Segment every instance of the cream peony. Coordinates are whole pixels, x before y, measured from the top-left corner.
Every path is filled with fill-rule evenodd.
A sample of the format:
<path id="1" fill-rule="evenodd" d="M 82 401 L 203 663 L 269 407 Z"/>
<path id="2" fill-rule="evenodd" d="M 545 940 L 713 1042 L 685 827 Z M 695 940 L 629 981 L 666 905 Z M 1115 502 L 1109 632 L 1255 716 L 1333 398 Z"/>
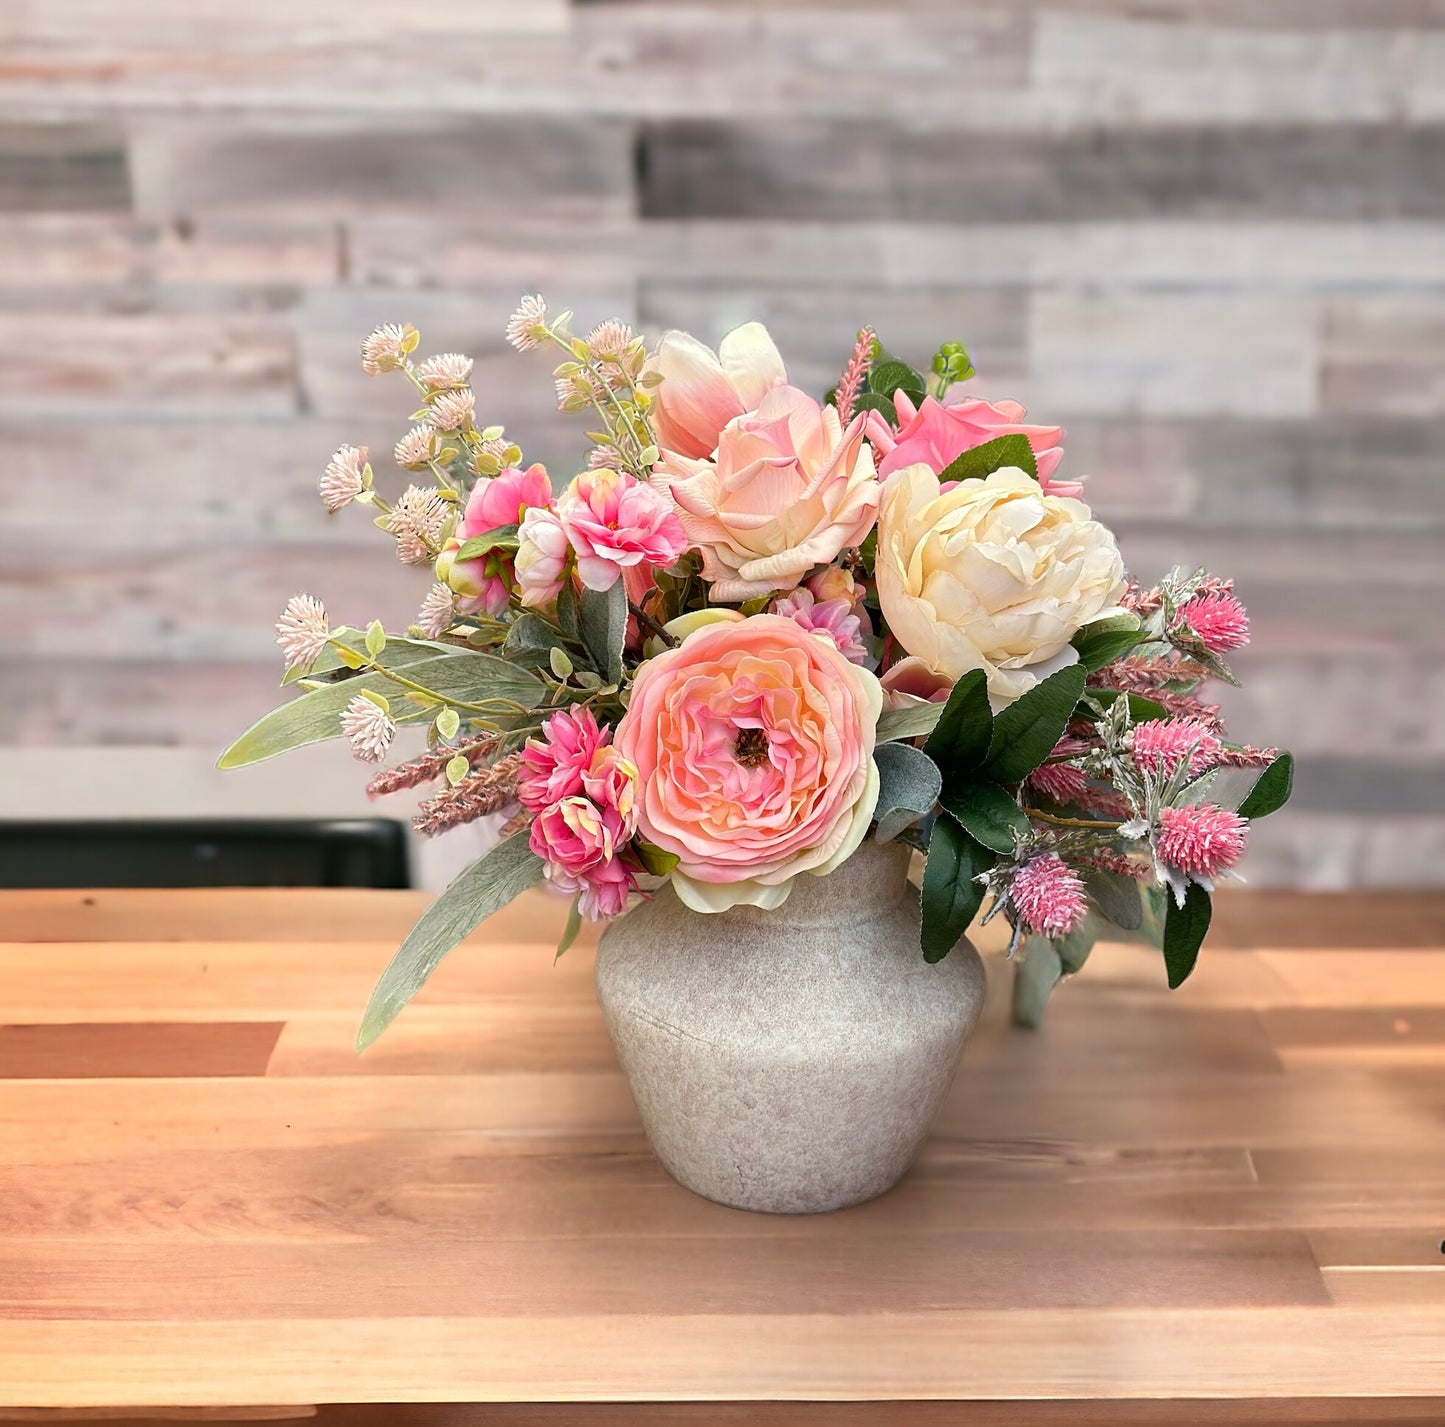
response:
<path id="1" fill-rule="evenodd" d="M 766 393 L 758 410 L 732 419 L 721 434 L 714 459 L 692 459 L 666 450 L 652 481 L 671 496 L 690 545 L 701 551 L 712 600 L 725 604 L 794 588 L 815 566 L 828 564 L 845 548 L 863 541 L 873 524 L 880 496 L 871 450 L 865 439 L 876 423 L 872 413 L 861 413 L 844 429 L 833 406 L 824 406 L 796 388 L 781 385 Z"/>
<path id="2" fill-rule="evenodd" d="M 885 484 L 879 517 L 876 568 L 879 603 L 893 638 L 933 672 L 955 680 L 973 667 L 987 670 L 991 698 L 996 707 L 1012 702 L 1047 674 L 1076 660 L 1069 642 L 1078 629 L 1109 611 L 1125 590 L 1124 568 L 1112 534 L 1076 499 L 1048 495 L 1024 471 L 1010 467 L 942 491 L 938 476 L 924 464 L 899 469 Z"/>

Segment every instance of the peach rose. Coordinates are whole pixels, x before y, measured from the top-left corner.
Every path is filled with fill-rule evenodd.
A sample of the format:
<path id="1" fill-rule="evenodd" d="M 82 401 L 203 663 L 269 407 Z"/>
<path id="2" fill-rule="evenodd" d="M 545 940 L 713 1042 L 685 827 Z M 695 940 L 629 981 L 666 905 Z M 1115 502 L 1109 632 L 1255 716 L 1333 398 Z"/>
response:
<path id="1" fill-rule="evenodd" d="M 688 543 L 702 552 L 704 578 L 713 584 L 711 599 L 725 604 L 792 588 L 815 566 L 829 563 L 846 547 L 860 543 L 870 530 L 877 512 L 879 492 L 871 451 L 864 439 L 876 423 L 873 413 L 860 413 L 844 431 L 836 411 L 795 388 L 783 386 L 768 392 L 757 411 L 732 420 L 720 437 L 714 462 L 665 453 L 652 480 L 674 500 Z"/>
<path id="2" fill-rule="evenodd" d="M 772 909 L 787 899 L 792 878 L 803 871 L 823 876 L 851 855 L 868 831 L 880 785 L 872 754 L 883 696 L 876 677 L 844 659 L 832 643 L 779 616 L 763 615 L 706 626 L 639 668 L 628 709 L 616 730 L 615 746 L 638 771 L 638 824 L 640 835 L 681 859 L 671 875 L 678 897 L 693 910 L 714 913 L 742 903 Z"/>
<path id="3" fill-rule="evenodd" d="M 644 370 L 660 374 L 664 379 L 656 388 L 651 420 L 659 448 L 692 458 L 710 457 L 726 424 L 734 418 L 758 408 L 768 391 L 786 382 L 786 372 L 780 355 L 765 328 L 759 323 L 747 323 L 728 333 L 721 341 L 717 354 L 686 332 L 666 332 Z"/>

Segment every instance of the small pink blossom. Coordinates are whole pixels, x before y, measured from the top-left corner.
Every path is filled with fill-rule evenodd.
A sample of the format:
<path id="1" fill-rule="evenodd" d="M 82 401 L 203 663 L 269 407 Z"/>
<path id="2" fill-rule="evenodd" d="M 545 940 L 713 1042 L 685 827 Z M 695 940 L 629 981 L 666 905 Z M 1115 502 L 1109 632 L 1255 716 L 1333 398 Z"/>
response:
<path id="1" fill-rule="evenodd" d="M 1180 718 L 1147 720 L 1138 724 L 1131 730 L 1130 745 L 1135 762 L 1140 768 L 1170 776 L 1187 760 L 1190 776 L 1197 775 L 1216 765 L 1222 745 L 1212 731 L 1196 719 Z"/>
<path id="2" fill-rule="evenodd" d="M 1064 937 L 1077 928 L 1087 912 L 1087 900 L 1081 879 L 1056 853 L 1046 853 L 1026 861 L 1014 874 L 1010 884 L 1009 896 L 1022 922 L 1032 932 L 1050 938 Z"/>
<path id="3" fill-rule="evenodd" d="M 882 457 L 877 470 L 882 480 L 901 468 L 921 462 L 938 475 L 963 452 L 1008 434 L 1026 435 L 1033 449 L 1038 475 L 1045 494 L 1077 498 L 1084 493 L 1080 482 L 1055 482 L 1051 478 L 1063 459 L 1062 428 L 1025 424 L 1026 409 L 1018 403 L 1005 400 L 992 403 L 966 394 L 956 386 L 947 393 L 943 402 L 927 396 L 917 408 L 903 392 L 893 394 L 900 427 L 895 438 L 883 433 L 874 439 Z"/>
<path id="4" fill-rule="evenodd" d="M 563 798 L 584 793 L 584 777 L 591 772 L 598 753 L 610 744 L 611 729 L 599 726 L 589 708 L 562 709 L 544 721 L 542 739 L 529 739 L 522 753 L 522 769 L 516 795 L 523 807 L 536 814 Z"/>
<path id="5" fill-rule="evenodd" d="M 1193 876 L 1211 878 L 1233 866 L 1245 850 L 1247 821 L 1235 813 L 1211 803 L 1162 808 L 1160 813 L 1155 845 L 1158 857 L 1167 866 Z"/>
<path id="6" fill-rule="evenodd" d="M 599 591 L 609 589 L 630 567 L 667 568 L 687 549 L 687 538 L 667 496 L 631 475 L 602 467 L 576 476 L 557 502 L 557 515 L 577 558 L 578 574 L 586 587 Z"/>
<path id="7" fill-rule="evenodd" d="M 577 895 L 579 912 L 591 922 L 618 916 L 625 910 L 628 896 L 638 888 L 636 874 L 627 862 L 618 857 L 573 876 L 556 864 L 549 864 L 544 871 L 549 884 L 561 892 Z"/>
<path id="8" fill-rule="evenodd" d="M 433 356 L 419 365 L 416 371 L 416 377 L 429 391 L 442 390 L 464 386 L 468 381 L 473 365 L 473 359 L 460 353 L 444 353 Z"/>
<path id="9" fill-rule="evenodd" d="M 455 552 L 467 541 L 502 527 L 519 524 L 528 509 L 547 505 L 553 492 L 545 467 L 535 463 L 526 469 L 510 468 L 495 477 L 478 480 L 471 493 L 449 549 Z M 477 557 L 447 562 L 444 577 L 448 584 L 471 603 L 469 607 L 496 617 L 507 608 L 516 582 L 513 551 L 499 547 Z"/>
<path id="10" fill-rule="evenodd" d="M 619 842 L 629 841 L 636 829 L 637 811 L 638 771 L 615 746 L 608 744 L 597 749 L 582 779 L 582 786 L 588 798 L 605 813 L 615 813 L 621 829 Z"/>
<path id="11" fill-rule="evenodd" d="M 532 507 L 525 512 L 518 531 L 519 546 L 514 559 L 514 571 L 523 606 L 538 607 L 550 603 L 560 592 L 564 581 L 570 550 L 567 534 L 556 512 L 548 507 Z"/>
<path id="12" fill-rule="evenodd" d="M 1212 653 L 1220 654 L 1240 648 L 1249 643 L 1250 627 L 1244 607 L 1231 592 L 1202 594 L 1186 603 L 1180 611 L 1183 622 Z"/>
<path id="13" fill-rule="evenodd" d="M 871 617 L 866 606 L 867 586 L 849 570 L 839 565 L 831 565 L 809 578 L 804 585 L 820 603 L 835 599 L 846 599 L 852 614 L 858 617 L 861 636 L 868 636 L 874 632 Z"/>
<path id="14" fill-rule="evenodd" d="M 416 623 L 428 638 L 437 639 L 451 628 L 456 618 L 456 598 L 452 589 L 444 583 L 437 582 L 433 585 L 425 598 L 417 615 Z"/>
<path id="15" fill-rule="evenodd" d="M 860 620 L 847 597 L 820 601 L 807 588 L 798 588 L 786 596 L 774 600 L 770 608 L 771 612 L 789 618 L 806 630 L 828 637 L 849 662 L 868 668 L 873 661 L 862 640 Z"/>
<path id="16" fill-rule="evenodd" d="M 347 444 L 338 448 L 329 461 L 320 482 L 319 490 L 326 509 L 333 513 L 345 507 L 361 495 L 365 487 L 368 449 Z"/>
<path id="17" fill-rule="evenodd" d="M 529 836 L 529 847 L 541 858 L 576 877 L 601 863 L 611 861 L 625 844 L 620 818 L 614 810 L 601 809 L 587 797 L 574 795 L 550 804 L 535 816 Z"/>
<path id="18" fill-rule="evenodd" d="M 546 322 L 547 312 L 546 304 L 540 295 L 524 295 L 506 325 L 505 334 L 509 343 L 519 351 L 529 350 L 547 339 L 548 333 Z"/>
<path id="19" fill-rule="evenodd" d="M 396 725 L 380 704 L 362 694 L 356 694 L 347 705 L 340 718 L 342 731 L 349 740 L 356 758 L 366 762 L 378 763 L 384 760 L 396 732 Z"/>
<path id="20" fill-rule="evenodd" d="M 472 426 L 475 409 L 475 394 L 469 386 L 443 391 L 431 399 L 429 423 L 440 431 L 449 431 Z"/>
<path id="21" fill-rule="evenodd" d="M 330 634 L 327 613 L 321 601 L 308 594 L 298 594 L 289 600 L 275 626 L 278 636 L 276 642 L 282 651 L 287 669 L 308 668 L 326 650 Z"/>
<path id="22" fill-rule="evenodd" d="M 410 324 L 384 323 L 373 330 L 361 343 L 361 365 L 364 372 L 370 376 L 393 370 L 403 362 L 406 356 L 407 340 L 415 330 Z"/>

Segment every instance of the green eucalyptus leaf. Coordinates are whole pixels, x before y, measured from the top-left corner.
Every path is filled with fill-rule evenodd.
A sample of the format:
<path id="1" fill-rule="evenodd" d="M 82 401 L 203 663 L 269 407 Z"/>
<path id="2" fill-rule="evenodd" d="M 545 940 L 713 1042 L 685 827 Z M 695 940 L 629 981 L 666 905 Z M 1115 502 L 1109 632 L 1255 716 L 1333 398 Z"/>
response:
<path id="1" fill-rule="evenodd" d="M 342 627 L 332 632 L 332 638 L 340 643 L 350 657 L 346 658 L 333 644 L 329 644 L 313 665 L 288 670 L 282 680 L 282 687 L 287 687 L 303 679 L 345 668 L 354 668 L 368 661 L 364 632 Z M 400 669 L 423 660 L 455 651 L 457 646 L 438 641 L 418 640 L 391 635 L 386 638 L 385 646 L 372 661 L 387 668 Z"/>
<path id="2" fill-rule="evenodd" d="M 568 916 L 554 958 L 554 963 L 562 957 L 575 941 L 580 931 L 582 923 L 579 898 L 574 898 L 569 909 Z"/>
<path id="3" fill-rule="evenodd" d="M 985 894 L 984 885 L 976 879 L 995 864 L 995 854 L 976 840 L 949 816 L 942 816 L 934 824 L 923 878 L 921 942 L 924 959 L 932 964 L 940 961 L 956 946 L 976 916 Z"/>
<path id="4" fill-rule="evenodd" d="M 1018 468 L 1037 480 L 1037 463 L 1033 449 L 1027 437 L 1019 433 L 995 438 L 963 452 L 939 474 L 940 483 L 984 478 L 996 471 L 1008 468 Z"/>
<path id="5" fill-rule="evenodd" d="M 530 848 L 525 830 L 503 840 L 459 875 L 426 909 L 383 973 L 374 990 L 357 1035 L 357 1050 L 362 1051 L 374 1042 L 415 995 L 444 956 L 484 920 L 542 879 L 544 863 Z"/>
<path id="6" fill-rule="evenodd" d="M 1294 765 L 1293 755 L 1286 752 L 1276 757 L 1262 773 L 1238 808 L 1239 815 L 1249 819 L 1259 819 L 1277 810 L 1286 803 L 1292 792 Z"/>
<path id="7" fill-rule="evenodd" d="M 1167 904 L 1164 923 L 1163 950 L 1169 988 L 1176 989 L 1185 981 L 1194 969 L 1200 949 L 1209 927 L 1212 914 L 1212 900 L 1209 892 L 1195 882 L 1189 882 L 1184 903 L 1181 908 L 1171 897 Z"/>
<path id="8" fill-rule="evenodd" d="M 579 599 L 579 616 L 581 640 L 597 672 L 605 683 L 620 684 L 622 676 L 622 660 L 628 616 L 628 607 L 624 581 L 620 576 L 608 590 L 600 592 L 584 588 Z"/>
<path id="9" fill-rule="evenodd" d="M 879 796 L 874 815 L 877 822 L 876 841 L 890 842 L 907 827 L 933 810 L 942 788 L 942 778 L 938 767 L 927 754 L 906 743 L 886 742 L 875 746 L 874 757 L 880 776 Z"/>
<path id="10" fill-rule="evenodd" d="M 1030 829 L 1028 821 L 1013 797 L 996 783 L 978 782 L 951 787 L 942 796 L 942 805 L 971 835 L 985 846 L 1000 854 L 1012 854 L 1017 835 L 1027 837 Z"/>
<path id="11" fill-rule="evenodd" d="M 994 720 L 992 739 L 982 771 L 984 776 L 1001 783 L 1018 783 L 1049 757 L 1072 717 L 1085 685 L 1086 673 L 1078 663 L 1057 670 L 999 713 Z"/>
<path id="12" fill-rule="evenodd" d="M 564 582 L 563 586 L 557 597 L 556 608 L 560 627 L 570 639 L 580 640 L 581 636 L 578 593 L 574 584 L 569 580 Z"/>
<path id="13" fill-rule="evenodd" d="M 994 731 L 994 722 L 988 698 L 986 673 L 981 668 L 965 672 L 954 686 L 933 731 L 925 744 L 925 751 L 941 769 L 946 783 L 950 786 L 965 779 L 976 771 L 988 755 Z"/>

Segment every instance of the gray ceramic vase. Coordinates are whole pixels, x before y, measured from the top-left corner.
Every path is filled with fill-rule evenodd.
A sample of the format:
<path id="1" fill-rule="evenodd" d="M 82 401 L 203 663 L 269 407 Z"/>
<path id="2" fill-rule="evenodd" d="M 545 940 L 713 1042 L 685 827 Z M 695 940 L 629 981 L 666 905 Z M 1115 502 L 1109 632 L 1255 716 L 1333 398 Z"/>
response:
<path id="1" fill-rule="evenodd" d="M 819 1212 L 861 1203 L 889 1189 L 908 1169 L 951 1082 L 984 997 L 983 965 L 967 940 L 940 963 L 930 966 L 920 957 L 918 893 L 907 883 L 908 848 L 869 842 L 832 875 L 797 877 L 789 900 L 774 912 L 745 907 L 705 916 L 685 908 L 669 887 L 607 928 L 596 962 L 597 989 L 608 1028 L 652 1145 L 666 1169 L 682 1184 L 710 1200 L 743 1209 L 782 1213 Z"/>

